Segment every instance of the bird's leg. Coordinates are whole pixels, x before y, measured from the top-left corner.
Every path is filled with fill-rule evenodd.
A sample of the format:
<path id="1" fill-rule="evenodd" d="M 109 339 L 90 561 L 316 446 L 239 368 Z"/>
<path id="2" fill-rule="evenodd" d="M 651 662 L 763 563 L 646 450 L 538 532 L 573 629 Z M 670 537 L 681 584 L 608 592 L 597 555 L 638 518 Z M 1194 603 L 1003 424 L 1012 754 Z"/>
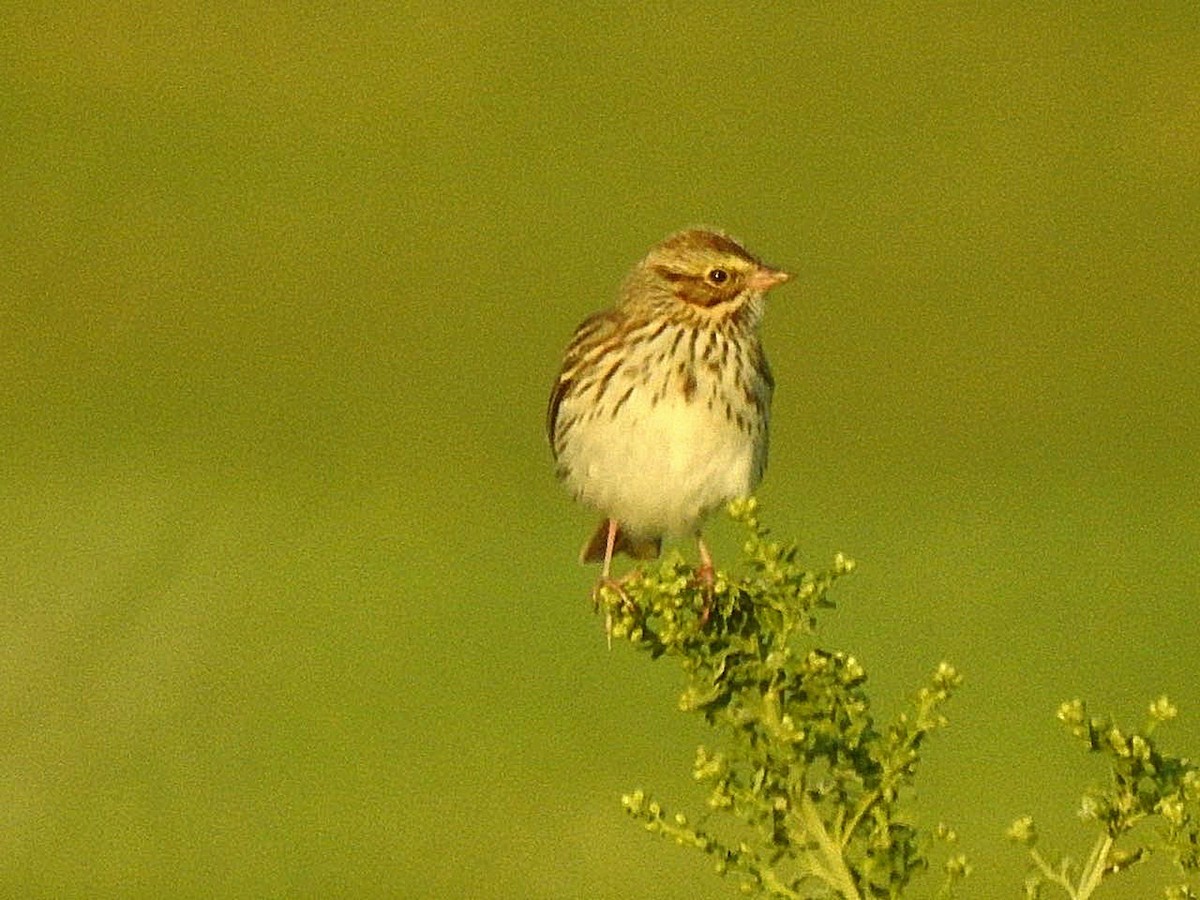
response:
<path id="1" fill-rule="evenodd" d="M 608 519 L 608 525 L 605 555 L 602 568 L 601 581 L 606 582 L 610 580 L 610 572 L 612 559 L 614 551 L 616 538 L 618 531 L 618 522 L 614 519 Z"/>
<path id="2" fill-rule="evenodd" d="M 697 572 L 701 585 L 704 601 L 700 617 L 700 626 L 706 626 L 712 613 L 715 572 L 712 558 L 707 545 L 701 534 L 697 532 L 696 536 L 700 561 Z"/>
<path id="3" fill-rule="evenodd" d="M 697 570 L 697 573 L 700 579 L 710 590 L 713 586 L 715 571 L 712 558 L 707 545 L 702 536 L 698 532 L 696 536 L 701 564 Z"/>
<path id="4" fill-rule="evenodd" d="M 623 604 L 629 607 L 633 605 L 624 589 L 623 584 L 624 579 L 614 579 L 610 573 L 619 527 L 618 522 L 614 519 L 609 519 L 608 523 L 605 553 L 601 574 L 593 590 L 593 601 L 598 609 L 600 602 L 600 592 L 606 586 L 612 588 L 619 596 Z M 611 649 L 612 619 L 611 610 L 605 609 L 605 632 Z"/>

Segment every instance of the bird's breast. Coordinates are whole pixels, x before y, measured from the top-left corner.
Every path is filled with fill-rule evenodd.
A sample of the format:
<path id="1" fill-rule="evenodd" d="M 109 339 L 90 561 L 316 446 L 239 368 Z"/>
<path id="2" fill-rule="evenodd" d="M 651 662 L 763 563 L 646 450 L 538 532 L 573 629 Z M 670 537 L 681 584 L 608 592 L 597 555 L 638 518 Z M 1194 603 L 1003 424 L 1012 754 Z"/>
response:
<path id="1" fill-rule="evenodd" d="M 599 398 L 576 398 L 562 414 L 572 417 L 572 439 L 564 441 L 559 460 L 564 479 L 581 500 L 619 521 L 636 534 L 679 534 L 692 530 L 703 514 L 729 500 L 750 493 L 760 478 L 765 459 L 766 425 L 764 402 L 718 362 L 719 356 L 707 361 L 702 356 L 670 354 L 664 360 L 651 356 L 612 373 Z"/>

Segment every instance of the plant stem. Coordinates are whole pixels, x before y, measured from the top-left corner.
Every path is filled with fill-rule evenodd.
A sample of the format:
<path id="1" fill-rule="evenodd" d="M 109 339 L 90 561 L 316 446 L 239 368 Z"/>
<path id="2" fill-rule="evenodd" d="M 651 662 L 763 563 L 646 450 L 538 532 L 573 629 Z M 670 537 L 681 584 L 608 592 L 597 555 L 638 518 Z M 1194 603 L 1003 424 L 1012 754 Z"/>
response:
<path id="1" fill-rule="evenodd" d="M 816 843 L 817 848 L 814 852 L 813 867 L 814 874 L 840 893 L 845 900 L 861 900 L 861 896 L 851 873 L 845 863 L 841 845 L 830 837 L 815 806 L 806 795 L 801 794 L 799 808 L 805 833 L 808 838 Z"/>
<path id="2" fill-rule="evenodd" d="M 1106 870 L 1108 858 L 1114 842 L 1113 837 L 1106 832 L 1100 836 L 1089 857 L 1088 861 L 1081 874 L 1079 888 L 1075 896 L 1077 900 L 1087 900 L 1099 886 Z"/>
<path id="3" fill-rule="evenodd" d="M 1066 876 L 1064 871 L 1054 871 L 1037 850 L 1033 849 L 1029 854 L 1037 867 L 1048 881 L 1061 887 L 1071 900 L 1078 900 L 1078 894 L 1075 888 Z"/>

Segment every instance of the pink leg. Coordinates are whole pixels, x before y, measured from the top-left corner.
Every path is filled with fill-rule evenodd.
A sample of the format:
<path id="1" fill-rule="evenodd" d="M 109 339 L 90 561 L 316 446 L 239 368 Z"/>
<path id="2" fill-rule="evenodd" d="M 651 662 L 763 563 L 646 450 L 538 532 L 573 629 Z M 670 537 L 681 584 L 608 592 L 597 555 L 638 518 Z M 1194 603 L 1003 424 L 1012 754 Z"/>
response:
<path id="1" fill-rule="evenodd" d="M 701 579 L 707 586 L 711 588 L 713 584 L 715 571 L 712 558 L 706 543 L 702 537 L 697 533 L 698 549 L 701 563 L 697 573 Z"/>
<path id="2" fill-rule="evenodd" d="M 627 604 L 628 600 L 621 585 L 610 577 L 611 562 L 614 553 L 616 537 L 619 529 L 616 519 L 609 519 L 608 524 L 606 546 L 601 575 L 593 594 L 593 600 L 598 603 L 599 589 L 604 585 L 612 586 Z M 605 609 L 605 631 L 609 649 L 611 649 L 612 637 L 612 611 Z"/>
<path id="3" fill-rule="evenodd" d="M 706 626 L 711 616 L 713 605 L 713 592 L 715 577 L 715 571 L 712 558 L 706 543 L 698 532 L 697 534 L 698 549 L 701 563 L 697 571 L 702 587 L 702 594 L 704 602 L 699 619 L 701 627 Z"/>
<path id="4" fill-rule="evenodd" d="M 618 522 L 614 519 L 609 519 L 607 536 L 606 549 L 601 576 L 601 581 L 608 581 L 610 577 L 610 573 L 611 563 L 614 552 L 615 542 L 618 531 Z"/>

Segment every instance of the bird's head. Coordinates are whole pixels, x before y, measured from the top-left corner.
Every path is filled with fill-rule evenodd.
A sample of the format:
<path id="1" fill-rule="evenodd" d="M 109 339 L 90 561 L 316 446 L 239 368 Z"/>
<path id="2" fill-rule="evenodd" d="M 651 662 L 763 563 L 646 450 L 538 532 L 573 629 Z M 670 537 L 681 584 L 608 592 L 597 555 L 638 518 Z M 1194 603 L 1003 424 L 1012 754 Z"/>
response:
<path id="1" fill-rule="evenodd" d="M 727 318 L 745 315 L 749 310 L 757 320 L 763 297 L 767 291 L 789 279 L 789 274 L 766 265 L 725 234 L 714 230 L 688 229 L 672 235 L 653 247 L 631 274 L 625 288 L 625 303 L 639 305 L 645 301 L 661 309 L 665 305 L 674 306 L 676 312 L 689 312 L 702 318 Z"/>

